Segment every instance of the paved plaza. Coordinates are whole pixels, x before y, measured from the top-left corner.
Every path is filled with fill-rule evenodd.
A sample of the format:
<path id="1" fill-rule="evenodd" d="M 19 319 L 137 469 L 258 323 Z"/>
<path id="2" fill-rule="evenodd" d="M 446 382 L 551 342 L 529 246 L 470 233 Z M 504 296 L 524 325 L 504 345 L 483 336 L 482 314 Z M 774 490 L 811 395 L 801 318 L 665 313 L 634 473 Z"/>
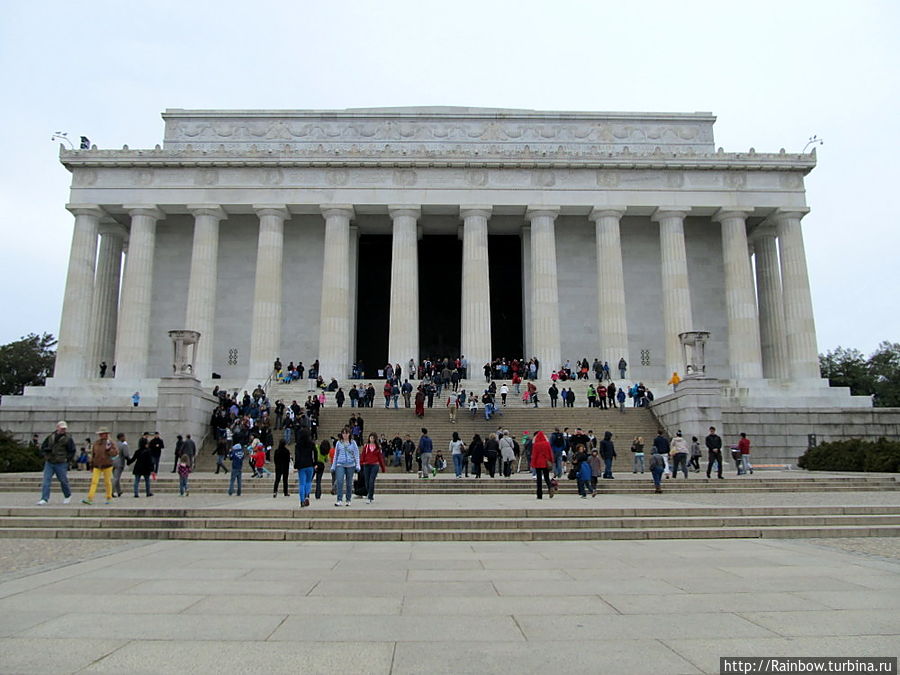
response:
<path id="1" fill-rule="evenodd" d="M 796 540 L 767 539 L 563 542 L 360 542 L 108 541 L 0 539 L 0 673 L 97 672 L 159 673 L 176 672 L 545 673 L 550 669 L 573 673 L 717 673 L 720 655 L 896 656 L 900 651 L 900 539 Z M 898 504 L 897 492 L 770 494 L 603 495 L 607 506 L 753 505 L 758 504 Z M 520 495 L 384 495 L 380 507 L 447 509 L 448 519 L 458 506 L 490 508 L 541 503 Z M 153 506 L 185 505 L 233 507 L 238 499 L 215 495 L 186 498 L 159 494 Z M 248 508 L 294 507 L 294 499 L 246 496 L 240 502 Z M 33 501 L 33 494 L 0 494 L 0 506 L 17 506 Z M 578 498 L 553 499 L 553 507 L 580 503 Z"/>

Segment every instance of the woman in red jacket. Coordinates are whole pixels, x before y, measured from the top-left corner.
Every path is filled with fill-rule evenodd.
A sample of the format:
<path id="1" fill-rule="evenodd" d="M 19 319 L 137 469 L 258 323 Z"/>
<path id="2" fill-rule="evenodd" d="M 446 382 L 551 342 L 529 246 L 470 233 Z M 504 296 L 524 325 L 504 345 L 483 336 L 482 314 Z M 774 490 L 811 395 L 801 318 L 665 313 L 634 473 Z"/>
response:
<path id="1" fill-rule="evenodd" d="M 360 464 L 362 471 L 362 475 L 367 491 L 367 503 L 374 502 L 375 482 L 379 470 L 386 471 L 386 465 L 377 434 L 370 433 L 360 452 Z"/>
<path id="2" fill-rule="evenodd" d="M 550 498 L 554 496 L 555 490 L 552 486 L 550 479 L 550 469 L 553 465 L 553 453 L 548 440 L 543 431 L 538 431 L 534 436 L 532 447 L 531 460 L 531 468 L 535 470 L 537 485 L 537 499 L 542 499 L 542 478 L 546 483 Z"/>

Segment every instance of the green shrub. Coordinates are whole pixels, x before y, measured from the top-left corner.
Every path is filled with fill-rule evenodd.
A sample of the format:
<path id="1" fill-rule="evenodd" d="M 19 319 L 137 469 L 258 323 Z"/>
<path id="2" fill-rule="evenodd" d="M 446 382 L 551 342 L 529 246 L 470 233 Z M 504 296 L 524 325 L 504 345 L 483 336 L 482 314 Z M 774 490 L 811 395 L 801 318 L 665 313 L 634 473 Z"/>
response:
<path id="1" fill-rule="evenodd" d="M 814 448 L 809 449 L 798 459 L 798 466 L 804 469 L 816 471 L 900 472 L 900 442 L 880 438 L 875 442 L 858 439 L 843 440 L 823 443 Z"/>
<path id="2" fill-rule="evenodd" d="M 40 451 L 20 442 L 8 431 L 0 430 L 0 472 L 12 472 L 39 471 L 43 469 L 44 461 Z"/>

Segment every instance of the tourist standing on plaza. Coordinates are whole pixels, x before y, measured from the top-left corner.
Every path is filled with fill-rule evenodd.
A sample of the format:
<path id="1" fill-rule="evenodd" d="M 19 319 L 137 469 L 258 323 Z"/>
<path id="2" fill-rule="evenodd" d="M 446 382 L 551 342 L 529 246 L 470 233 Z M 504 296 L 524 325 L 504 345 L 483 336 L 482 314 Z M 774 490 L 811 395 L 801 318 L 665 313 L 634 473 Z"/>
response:
<path id="1" fill-rule="evenodd" d="M 741 432 L 737 447 L 741 456 L 741 460 L 742 472 L 745 474 L 753 474 L 753 469 L 750 460 L 750 449 L 751 445 L 750 441 L 747 437 L 746 433 Z"/>
<path id="2" fill-rule="evenodd" d="M 162 451 L 165 445 L 158 431 L 155 431 L 153 437 L 149 442 L 149 447 L 153 461 L 153 469 L 152 478 L 155 480 L 159 470 L 159 465 Z"/>
<path id="3" fill-rule="evenodd" d="M 615 451 L 614 444 L 612 440 L 612 433 L 609 431 L 605 431 L 603 440 L 599 444 L 599 453 L 604 463 L 604 468 L 602 477 L 605 479 L 613 479 L 612 467 L 613 459 L 617 456 Z"/>
<path id="4" fill-rule="evenodd" d="M 282 438 L 279 442 L 273 454 L 273 458 L 275 469 L 275 479 L 273 489 L 273 498 L 277 497 L 279 483 L 282 484 L 284 496 L 289 496 L 288 479 L 290 472 L 290 467 L 291 461 L 290 452 L 286 443 Z"/>
<path id="5" fill-rule="evenodd" d="M 177 467 L 177 471 L 179 478 L 179 492 L 180 496 L 189 496 L 189 487 L 188 480 L 191 473 L 191 462 L 190 457 L 186 454 L 182 454 Z"/>
<path id="6" fill-rule="evenodd" d="M 421 463 L 421 477 L 426 479 L 429 478 L 431 473 L 436 473 L 431 464 L 432 459 L 433 447 L 432 440 L 428 435 L 427 428 L 422 428 L 418 446 L 418 451 Z"/>
<path id="7" fill-rule="evenodd" d="M 316 465 L 317 455 L 317 450 L 309 432 L 301 429 L 295 446 L 294 467 L 297 472 L 298 488 L 298 497 L 300 508 L 310 506 L 309 498 L 312 488 L 313 477 Z M 317 491 L 321 495 L 320 476 Z"/>
<path id="8" fill-rule="evenodd" d="M 633 440 L 631 447 L 631 451 L 633 454 L 633 473 L 636 474 L 640 469 L 640 473 L 644 473 L 644 441 L 642 437 L 636 436 Z"/>
<path id="9" fill-rule="evenodd" d="M 243 447 L 240 443 L 235 443 L 232 448 L 229 454 L 232 463 L 228 494 L 230 497 L 236 491 L 237 496 L 241 496 L 242 492 L 242 473 L 243 463 L 245 455 L 245 451 Z"/>
<path id="10" fill-rule="evenodd" d="M 620 379 L 624 380 L 626 377 L 627 363 L 623 356 L 619 361 L 617 366 L 620 374 Z"/>
<path id="11" fill-rule="evenodd" d="M 217 441 L 216 447 L 213 452 L 216 457 L 216 469 L 215 473 L 218 474 L 221 468 L 226 475 L 228 473 L 228 469 L 225 464 L 225 460 L 228 454 L 227 442 L 224 438 Z"/>
<path id="12" fill-rule="evenodd" d="M 120 432 L 117 436 L 118 453 L 113 459 L 113 493 L 114 497 L 121 497 L 122 494 L 120 482 L 121 476 L 124 470 L 126 463 L 130 458 L 130 453 L 125 434 Z"/>
<path id="13" fill-rule="evenodd" d="M 593 498 L 597 495 L 591 481 L 592 473 L 586 446 L 582 444 L 577 444 L 574 450 L 575 456 L 573 469 L 577 482 L 578 492 L 582 499 L 586 499 L 587 490 L 591 492 Z"/>
<path id="14" fill-rule="evenodd" d="M 665 431 L 659 428 L 657 437 L 653 440 L 653 448 L 662 458 L 664 462 L 664 472 L 668 478 L 670 472 L 669 463 L 670 443 L 669 439 L 665 436 Z"/>
<path id="15" fill-rule="evenodd" d="M 462 477 L 465 460 L 465 445 L 461 440 L 458 432 L 454 431 L 452 434 L 452 438 L 449 444 L 449 451 L 451 455 L 454 467 L 455 475 L 458 480 Z"/>
<path id="16" fill-rule="evenodd" d="M 484 463 L 484 444 L 479 434 L 476 434 L 472 437 L 472 441 L 469 445 L 469 459 L 472 463 L 472 474 L 477 478 L 481 478 L 481 467 Z"/>
<path id="17" fill-rule="evenodd" d="M 488 437 L 484 444 L 485 458 L 485 464 L 491 478 L 495 478 L 495 469 L 497 460 L 500 453 L 500 449 L 497 434 L 491 433 Z"/>
<path id="18" fill-rule="evenodd" d="M 702 455 L 701 448 L 697 437 L 693 435 L 690 447 L 690 461 L 689 463 L 693 472 L 700 472 L 700 467 L 699 460 Z"/>
<path id="19" fill-rule="evenodd" d="M 92 477 L 87 497 L 81 501 L 85 504 L 91 505 L 98 486 L 101 474 L 103 478 L 106 492 L 106 504 L 110 504 L 112 500 L 113 490 L 112 474 L 113 470 L 113 458 L 118 455 L 118 447 L 109 437 L 109 430 L 105 427 L 100 427 L 97 432 L 98 438 L 93 444 L 91 449 L 92 463 Z"/>
<path id="20" fill-rule="evenodd" d="M 656 493 L 662 493 L 661 482 L 666 463 L 654 445 L 654 447 L 649 462 L 649 468 L 652 475 Z"/>
<path id="21" fill-rule="evenodd" d="M 335 474 L 335 489 L 336 499 L 335 506 L 342 506 L 342 491 L 346 496 L 346 506 L 350 506 L 353 489 L 353 474 L 360 471 L 360 464 L 359 449 L 356 442 L 350 438 L 350 430 L 345 426 L 340 433 L 340 437 L 335 446 L 334 458 L 332 464 L 332 470 Z"/>
<path id="22" fill-rule="evenodd" d="M 415 396 L 415 414 L 417 417 L 424 418 L 424 411 L 425 395 L 423 391 L 422 385 L 420 385 L 417 390 Z"/>
<path id="23" fill-rule="evenodd" d="M 375 433 L 370 433 L 366 442 L 362 448 L 360 454 L 360 465 L 362 469 L 362 475 L 366 489 L 367 503 L 371 504 L 374 500 L 376 479 L 379 471 L 386 472 L 386 466 L 384 455 L 378 437 Z"/>
<path id="24" fill-rule="evenodd" d="M 711 471 L 714 463 L 717 465 L 717 474 L 719 479 L 723 479 L 722 439 L 716 433 L 716 428 L 711 426 L 709 429 L 709 433 L 705 440 L 705 444 L 708 451 L 708 464 L 706 473 L 708 479 L 711 478 Z"/>
<path id="25" fill-rule="evenodd" d="M 149 497 L 153 496 L 150 485 L 151 477 L 154 468 L 152 455 L 149 446 L 149 434 L 145 433 L 139 441 L 137 450 L 128 462 L 134 464 L 133 471 L 133 490 L 135 499 L 139 497 L 139 492 L 140 480 L 144 478 L 146 496 Z"/>
<path id="26" fill-rule="evenodd" d="M 319 444 L 317 449 L 316 460 L 314 465 L 315 487 L 315 497 L 317 500 L 321 498 L 322 492 L 321 482 L 324 474 L 325 463 L 329 461 L 329 457 L 331 449 L 331 443 L 329 439 L 324 439 Z"/>
<path id="27" fill-rule="evenodd" d="M 412 473 L 412 467 L 416 452 L 416 447 L 409 434 L 406 434 L 402 444 L 402 452 L 404 461 L 405 473 Z"/>
<path id="28" fill-rule="evenodd" d="M 554 456 L 554 452 L 549 441 L 543 431 L 539 431 L 534 435 L 532 446 L 530 468 L 534 471 L 536 478 L 536 499 L 542 499 L 543 493 L 543 489 L 542 481 L 547 485 L 549 497 L 553 498 L 555 492 L 550 479 L 550 471 L 555 462 Z"/>
<path id="29" fill-rule="evenodd" d="M 502 462 L 502 472 L 504 477 L 511 478 L 512 466 L 515 461 L 515 448 L 513 440 L 507 431 L 500 432 L 498 440 Z"/>
<path id="30" fill-rule="evenodd" d="M 41 452 L 45 460 L 43 472 L 41 499 L 36 504 L 45 505 L 49 502 L 52 477 L 56 476 L 60 484 L 63 495 L 63 504 L 69 504 L 71 497 L 71 492 L 67 476 L 68 462 L 75 454 L 75 443 L 68 431 L 68 427 L 66 421 L 59 421 L 54 432 L 46 437 L 41 446 Z"/>
<path id="31" fill-rule="evenodd" d="M 671 449 L 673 456 L 673 464 L 672 473 L 673 477 L 677 478 L 679 467 L 681 467 L 685 480 L 688 476 L 687 461 L 689 450 L 688 442 L 683 437 L 679 429 L 671 443 Z"/>

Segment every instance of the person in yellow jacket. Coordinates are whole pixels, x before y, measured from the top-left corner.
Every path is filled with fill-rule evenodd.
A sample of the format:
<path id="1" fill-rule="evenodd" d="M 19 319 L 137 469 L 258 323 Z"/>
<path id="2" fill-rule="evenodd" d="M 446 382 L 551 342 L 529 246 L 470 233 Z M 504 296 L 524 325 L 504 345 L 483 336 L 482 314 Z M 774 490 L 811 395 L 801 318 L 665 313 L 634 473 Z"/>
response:
<path id="1" fill-rule="evenodd" d="M 667 384 L 672 385 L 674 391 L 676 391 L 678 384 L 682 381 L 680 377 L 677 372 L 673 372 L 672 376 Z"/>
<path id="2" fill-rule="evenodd" d="M 101 427 L 97 432 L 99 438 L 91 446 L 92 460 L 92 477 L 90 487 L 86 498 L 81 501 L 89 505 L 93 503 L 93 499 L 96 492 L 101 474 L 104 479 L 106 494 L 106 504 L 111 504 L 113 492 L 112 476 L 113 470 L 113 458 L 119 454 L 118 446 L 109 438 L 109 430 L 105 427 Z"/>

